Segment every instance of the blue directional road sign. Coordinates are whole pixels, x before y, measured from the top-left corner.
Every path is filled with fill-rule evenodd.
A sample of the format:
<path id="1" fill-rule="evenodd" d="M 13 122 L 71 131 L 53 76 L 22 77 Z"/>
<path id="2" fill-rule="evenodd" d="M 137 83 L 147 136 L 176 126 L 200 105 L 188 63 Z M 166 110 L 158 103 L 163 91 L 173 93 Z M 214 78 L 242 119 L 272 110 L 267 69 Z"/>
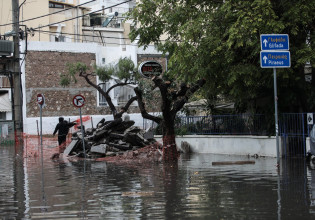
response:
<path id="1" fill-rule="evenodd" d="M 286 68 L 290 67 L 291 64 L 290 59 L 290 52 L 288 51 L 262 51 L 261 50 L 260 55 L 261 68 Z"/>
<path id="2" fill-rule="evenodd" d="M 289 36 L 286 34 L 263 34 L 261 35 L 260 36 L 261 46 L 261 50 L 289 50 Z"/>

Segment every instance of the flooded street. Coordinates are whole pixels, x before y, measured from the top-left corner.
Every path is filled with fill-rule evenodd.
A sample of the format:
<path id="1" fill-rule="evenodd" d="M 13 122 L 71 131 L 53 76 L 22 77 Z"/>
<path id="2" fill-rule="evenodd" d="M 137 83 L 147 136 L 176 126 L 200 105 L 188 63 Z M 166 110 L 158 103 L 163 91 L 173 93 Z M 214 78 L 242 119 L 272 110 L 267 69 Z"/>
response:
<path id="1" fill-rule="evenodd" d="M 277 173 L 276 158 L 250 158 L 246 157 L 203 154 L 196 154 L 180 157 L 178 164 L 118 164 L 90 161 L 71 161 L 63 159 L 53 161 L 48 157 L 56 150 L 45 141 L 44 150 L 44 159 L 42 163 L 40 154 L 33 156 L 34 152 L 15 156 L 15 146 L 0 146 L 0 219 L 315 219 L 315 171 L 310 168 L 304 160 L 281 161 L 281 172 Z M 213 161 L 236 161 L 238 160 L 254 160 L 256 164 L 217 166 L 212 166 Z"/>

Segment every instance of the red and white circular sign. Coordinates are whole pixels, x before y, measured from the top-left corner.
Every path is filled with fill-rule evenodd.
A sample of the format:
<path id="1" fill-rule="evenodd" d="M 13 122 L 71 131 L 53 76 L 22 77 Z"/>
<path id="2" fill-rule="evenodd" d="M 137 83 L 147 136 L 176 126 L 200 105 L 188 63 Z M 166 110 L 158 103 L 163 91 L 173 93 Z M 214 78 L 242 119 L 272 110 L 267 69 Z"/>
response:
<path id="1" fill-rule="evenodd" d="M 76 95 L 73 99 L 73 104 L 74 106 L 79 108 L 83 107 L 85 103 L 85 99 L 84 96 L 80 95 Z"/>
<path id="2" fill-rule="evenodd" d="M 37 94 L 37 103 L 42 106 L 43 104 L 44 106 L 45 100 L 44 95 L 42 94 Z"/>

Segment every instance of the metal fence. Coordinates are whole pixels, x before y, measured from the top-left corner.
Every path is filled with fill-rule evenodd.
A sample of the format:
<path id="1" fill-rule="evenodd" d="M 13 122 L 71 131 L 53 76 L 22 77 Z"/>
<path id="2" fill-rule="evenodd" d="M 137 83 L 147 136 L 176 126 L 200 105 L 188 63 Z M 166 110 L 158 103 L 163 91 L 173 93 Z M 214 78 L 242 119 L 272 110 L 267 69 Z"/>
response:
<path id="1" fill-rule="evenodd" d="M 13 145 L 14 143 L 14 122 L 12 121 L 0 121 L 0 146 L 9 145 Z"/>
<path id="2" fill-rule="evenodd" d="M 267 129 L 264 115 L 256 115 L 242 114 L 240 115 L 217 115 L 207 116 L 185 117 L 179 117 L 176 121 L 176 127 L 178 131 L 183 130 L 183 133 L 192 134 L 197 134 L 228 135 L 254 135 L 265 134 L 267 133 Z"/>
<path id="3" fill-rule="evenodd" d="M 175 129 L 178 134 L 185 134 L 187 135 L 192 134 L 205 135 L 203 134 L 214 135 L 267 135 L 268 129 L 265 116 L 261 114 L 249 115 L 251 114 L 242 114 L 238 115 L 222 115 L 200 116 L 195 116 L 177 117 L 175 121 Z M 157 124 L 145 119 L 144 120 L 143 126 L 145 130 L 146 129 L 150 128 L 154 130 L 156 134 L 160 134 L 161 131 Z"/>
<path id="4" fill-rule="evenodd" d="M 275 135 L 274 116 L 268 116 L 261 114 L 240 114 L 238 115 L 223 115 L 201 116 L 196 116 L 178 117 L 175 122 L 176 133 L 180 135 L 187 135 L 191 134 L 202 135 L 206 134 L 209 135 L 244 135 L 271 136 Z M 307 121 L 307 113 L 283 113 L 279 115 L 279 134 L 281 137 L 281 141 L 285 157 L 298 157 L 306 155 L 306 137 L 308 137 L 313 125 L 309 125 Z M 145 129 L 151 128 L 156 134 L 162 134 L 161 128 L 157 124 L 145 119 L 143 125 Z"/>

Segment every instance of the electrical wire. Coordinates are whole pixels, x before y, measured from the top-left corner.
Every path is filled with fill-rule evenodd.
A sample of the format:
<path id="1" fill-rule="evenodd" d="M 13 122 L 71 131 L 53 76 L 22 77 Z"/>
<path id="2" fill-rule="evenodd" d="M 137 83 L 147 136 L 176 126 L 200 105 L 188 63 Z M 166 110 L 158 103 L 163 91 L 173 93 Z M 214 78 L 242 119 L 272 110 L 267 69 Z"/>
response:
<path id="1" fill-rule="evenodd" d="M 126 38 L 112 37 L 100 36 L 96 35 L 80 34 L 76 34 L 64 32 L 59 33 L 59 32 L 48 31 L 36 30 L 34 31 L 42 33 L 58 34 L 63 35 L 63 34 L 66 35 L 70 35 L 84 37 L 92 37 L 101 38 L 99 37 L 112 39 L 125 40 L 130 40 L 130 38 Z M 87 30 L 90 31 L 94 31 L 92 30 Z"/>
<path id="2" fill-rule="evenodd" d="M 42 33 L 55 34 L 66 35 L 70 35 L 82 37 L 86 37 L 103 38 L 111 39 L 124 40 L 132 40 L 129 38 L 117 37 L 101 36 L 96 35 L 82 34 L 76 34 L 64 32 L 59 32 L 61 33 L 57 32 L 49 31 L 38 30 L 34 30 L 37 32 Z M 175 40 L 173 41 L 171 42 L 180 42 L 182 41 Z M 166 41 L 165 42 L 167 41 L 165 40 L 160 40 L 160 42 Z M 89 31 L 94 31 L 92 30 L 86 30 Z M 140 39 L 136 39 L 134 40 L 138 40 Z M 89 42 L 93 42 L 95 41 L 91 41 Z M 70 38 L 73 39 L 75 38 Z"/>
<path id="3" fill-rule="evenodd" d="M 78 6 L 71 6 L 71 8 L 67 8 L 62 10 L 47 14 L 32 18 L 13 23 L 3 24 L 0 25 L 0 27 L 3 26 L 13 25 L 13 24 L 26 22 L 29 21 L 34 20 L 48 16 L 55 14 L 57 14 L 71 9 L 82 6 L 83 5 L 96 1 L 97 0 L 91 0 L 91 1 L 77 5 Z M 21 4 L 22 5 L 24 2 Z"/>
<path id="4" fill-rule="evenodd" d="M 134 46 L 138 47 L 138 45 L 132 44 L 127 44 L 119 43 L 111 42 L 107 43 L 106 42 L 103 44 L 117 45 L 123 46 L 122 45 L 128 46 L 126 45 L 130 46 Z M 90 43 L 97 43 L 102 44 L 102 42 L 97 41 L 93 41 L 84 39 L 84 41 L 82 38 L 83 43 L 87 42 Z M 66 38 L 74 40 L 74 37 L 66 37 L 65 35 Z M 48 32 L 42 34 L 50 35 L 49 32 L 47 33 Z M 123 39 L 121 38 L 115 38 L 118 39 Z M 98 36 L 94 36 L 95 37 L 100 37 Z M 84 35 L 80 35 L 78 36 L 82 36 Z M 92 36 L 94 35 L 90 35 L 90 36 L 94 37 Z M 42 33 L 42 31 L 39 32 Z M 54 31 L 53 33 L 55 33 Z"/>
<path id="5" fill-rule="evenodd" d="M 111 39 L 124 40 L 132 40 L 129 38 L 111 37 L 103 36 L 94 35 L 82 34 L 76 34 L 63 32 L 59 33 L 59 32 L 48 31 L 34 30 L 37 32 L 45 34 L 60 34 L 62 37 L 63 33 L 65 35 L 69 35 L 82 37 L 86 37 L 103 38 Z M 82 40 L 83 41 L 89 42 L 93 42 L 95 43 L 96 41 Z M 75 39 L 74 37 L 72 38 L 65 36 L 66 37 L 74 40 Z M 167 41 L 165 40 L 160 40 L 160 42 Z M 125 44 L 117 44 L 119 45 L 127 45 Z M 172 41 L 175 42 L 182 42 L 180 41 Z M 117 43 L 107 43 L 110 44 L 115 44 Z M 98 42 L 98 40 L 97 43 L 101 43 L 102 42 Z M 138 40 L 140 39 L 136 39 L 134 40 Z M 105 43 L 106 45 L 106 42 Z"/>
<path id="6" fill-rule="evenodd" d="M 122 2 L 108 7 L 97 10 L 93 12 L 88 13 L 83 15 L 78 16 L 68 19 L 63 20 L 58 22 L 51 23 L 46 25 L 35 28 L 31 28 L 34 30 L 40 29 L 46 27 L 53 26 L 51 25 L 59 24 L 64 22 L 73 20 L 79 18 L 90 15 L 90 14 L 94 14 L 96 12 L 102 11 L 106 9 L 112 8 L 128 2 L 132 1 L 134 0 L 129 0 Z"/>
<path id="7" fill-rule="evenodd" d="M 23 3 L 19 5 L 19 10 L 22 6 L 26 1 L 27 0 L 25 0 L 24 1 Z"/>

